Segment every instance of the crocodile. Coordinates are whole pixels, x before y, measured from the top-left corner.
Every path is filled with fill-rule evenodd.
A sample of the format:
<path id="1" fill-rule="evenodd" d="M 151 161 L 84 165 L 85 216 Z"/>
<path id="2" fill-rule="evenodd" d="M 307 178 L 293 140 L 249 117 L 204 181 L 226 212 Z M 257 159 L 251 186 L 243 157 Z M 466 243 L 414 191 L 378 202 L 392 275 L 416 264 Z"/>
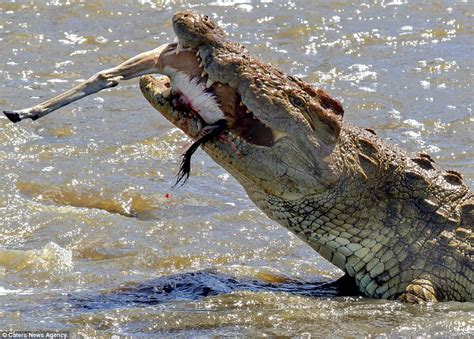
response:
<path id="1" fill-rule="evenodd" d="M 440 169 L 429 155 L 422 153 L 411 155 L 382 139 L 371 129 L 359 128 L 343 120 L 344 111 L 341 103 L 325 92 L 250 55 L 245 47 L 227 39 L 224 31 L 209 16 L 191 11 L 179 11 L 171 19 L 178 43 L 164 45 L 129 60 L 115 68 L 98 73 L 84 84 L 58 97 L 29 109 L 3 112 L 14 122 L 27 118 L 36 119 L 66 104 L 102 89 L 117 85 L 120 80 L 140 76 L 140 89 L 151 105 L 173 124 L 194 140 L 198 140 L 207 154 L 239 181 L 252 201 L 268 216 L 288 229 L 322 256 L 345 273 L 339 281 L 344 288 L 372 298 L 396 299 L 406 302 L 473 301 L 474 288 L 473 252 L 474 196 L 458 171 Z M 154 77 L 150 73 L 159 73 L 164 76 Z"/>

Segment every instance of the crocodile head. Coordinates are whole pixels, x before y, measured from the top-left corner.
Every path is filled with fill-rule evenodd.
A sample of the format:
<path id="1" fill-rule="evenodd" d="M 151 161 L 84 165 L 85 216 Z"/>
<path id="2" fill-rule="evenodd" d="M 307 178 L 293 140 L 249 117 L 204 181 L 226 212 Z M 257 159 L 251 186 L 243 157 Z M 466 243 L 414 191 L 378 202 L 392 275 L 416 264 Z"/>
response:
<path id="1" fill-rule="evenodd" d="M 338 169 L 330 159 L 339 137 L 343 112 L 340 103 L 330 97 L 323 91 L 312 87 L 295 77 L 288 75 L 250 55 L 242 45 L 227 41 L 223 30 L 207 16 L 188 11 L 175 13 L 173 20 L 173 26 L 178 42 L 168 45 L 167 49 L 159 55 L 165 77 L 158 78 L 143 76 L 139 85 L 146 99 L 170 121 L 193 139 L 199 138 L 205 129 L 218 120 L 225 119 L 228 125 L 223 133 L 205 144 L 204 148 L 207 153 L 242 183 L 245 188 L 259 189 L 270 195 L 285 199 L 294 200 L 326 189 L 337 180 Z"/>

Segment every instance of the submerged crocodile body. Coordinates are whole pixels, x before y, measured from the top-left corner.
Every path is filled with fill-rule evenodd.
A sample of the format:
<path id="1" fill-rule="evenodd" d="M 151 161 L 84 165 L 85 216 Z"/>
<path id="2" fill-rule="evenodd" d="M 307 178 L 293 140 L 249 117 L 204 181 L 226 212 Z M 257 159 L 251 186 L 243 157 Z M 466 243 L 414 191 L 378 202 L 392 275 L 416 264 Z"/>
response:
<path id="1" fill-rule="evenodd" d="M 254 203 L 270 217 L 290 230 L 325 258 L 345 272 L 344 282 L 356 284 L 360 292 L 368 297 L 396 299 L 413 302 L 454 300 L 473 301 L 473 249 L 474 197 L 458 172 L 437 170 L 432 160 L 426 153 L 411 157 L 398 148 L 378 138 L 372 130 L 358 128 L 342 120 L 343 110 L 340 104 L 324 92 L 253 57 L 240 45 L 227 41 L 222 30 L 206 16 L 190 12 L 179 12 L 173 18 L 174 29 L 179 41 L 177 49 L 196 54 L 197 81 L 210 84 L 207 91 L 214 94 L 221 107 L 229 126 L 225 132 L 204 145 L 205 151 L 240 182 Z M 183 94 L 174 88 L 174 79 L 145 76 L 140 81 L 141 90 L 149 102 L 169 120 L 192 138 L 197 139 L 205 122 L 201 112 L 177 105 Z"/>
<path id="2" fill-rule="evenodd" d="M 116 86 L 120 81 L 151 73 L 166 75 L 158 79 L 148 75 L 141 78 L 140 87 L 147 100 L 171 122 L 197 141 L 186 155 L 179 177 L 184 179 L 189 174 L 191 153 L 201 144 L 207 153 L 240 182 L 254 203 L 270 217 L 290 230 L 329 261 L 344 271 L 346 275 L 339 280 L 346 291 L 356 290 L 369 297 L 396 299 L 412 302 L 439 301 L 473 301 L 474 288 L 473 253 L 474 196 L 456 171 L 436 169 L 433 161 L 426 153 L 411 157 L 398 148 L 378 138 L 372 130 L 359 128 L 343 121 L 343 107 L 326 93 L 251 56 L 243 46 L 227 41 L 223 30 L 205 15 L 184 11 L 173 16 L 173 27 L 179 43 L 163 45 L 151 51 L 142 53 L 113 68 L 102 71 L 72 89 L 38 105 L 26 109 L 4 112 L 13 123 L 28 118 L 35 120 L 65 105 L 106 88 Z"/>

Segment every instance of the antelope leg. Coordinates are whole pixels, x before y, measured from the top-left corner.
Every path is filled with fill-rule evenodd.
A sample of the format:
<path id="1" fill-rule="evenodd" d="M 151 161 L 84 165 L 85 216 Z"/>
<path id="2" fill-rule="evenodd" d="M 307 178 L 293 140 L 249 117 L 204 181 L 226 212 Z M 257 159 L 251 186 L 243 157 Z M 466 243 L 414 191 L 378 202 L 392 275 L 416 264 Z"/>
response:
<path id="1" fill-rule="evenodd" d="M 2 111 L 12 122 L 17 122 L 28 118 L 35 120 L 40 118 L 66 105 L 107 88 L 117 86 L 121 80 L 128 80 L 142 75 L 154 73 L 159 73 L 162 69 L 161 63 L 159 58 L 162 53 L 167 52 L 175 46 L 168 44 L 164 44 L 157 48 L 140 54 L 130 59 L 115 67 L 98 72 L 90 78 L 82 83 L 65 92 L 64 92 L 53 98 L 34 106 L 24 109 L 12 111 Z"/>

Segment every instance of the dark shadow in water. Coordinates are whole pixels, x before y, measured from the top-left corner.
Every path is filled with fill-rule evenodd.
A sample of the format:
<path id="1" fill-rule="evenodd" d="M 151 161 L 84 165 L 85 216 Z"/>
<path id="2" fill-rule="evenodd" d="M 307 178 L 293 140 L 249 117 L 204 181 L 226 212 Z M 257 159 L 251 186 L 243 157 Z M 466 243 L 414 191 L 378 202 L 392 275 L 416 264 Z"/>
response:
<path id="1" fill-rule="evenodd" d="M 230 275 L 209 270 L 198 271 L 178 274 L 157 278 L 135 286 L 119 288 L 114 290 L 100 293 L 92 293 L 70 296 L 69 301 L 79 308 L 91 310 L 98 309 L 110 309 L 124 307 L 134 307 L 155 305 L 176 300 L 196 300 L 206 297 L 230 293 L 234 291 L 275 292 L 284 292 L 296 295 L 324 298 L 355 294 L 342 287 L 339 281 L 307 282 L 296 280 L 289 280 L 283 283 L 269 283 L 256 279 L 237 278 Z"/>

